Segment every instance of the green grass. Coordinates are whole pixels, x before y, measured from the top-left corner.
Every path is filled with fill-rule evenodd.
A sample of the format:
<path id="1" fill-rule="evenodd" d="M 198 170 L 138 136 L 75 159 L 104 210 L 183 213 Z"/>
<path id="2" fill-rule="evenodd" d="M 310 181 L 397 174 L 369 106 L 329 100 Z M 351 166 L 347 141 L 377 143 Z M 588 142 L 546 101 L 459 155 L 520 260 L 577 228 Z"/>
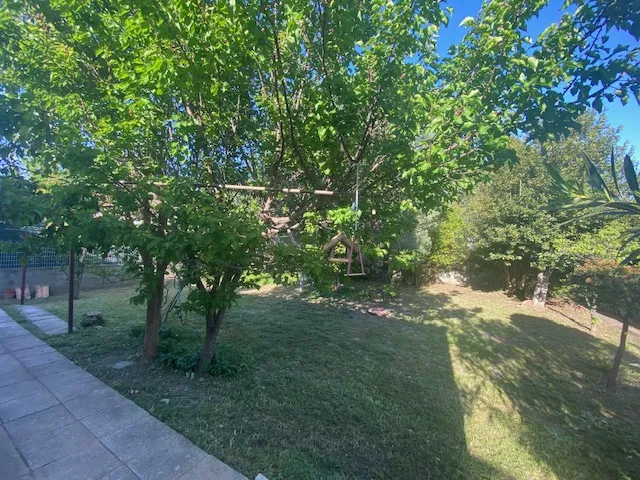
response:
<path id="1" fill-rule="evenodd" d="M 640 361 L 639 339 L 633 338 L 621 372 L 619 392 L 606 393 L 604 380 L 620 333 L 613 326 L 599 325 L 597 336 L 587 332 L 588 318 L 575 312 L 523 309 L 502 295 L 436 285 L 422 292 L 404 291 L 389 301 L 394 318 L 373 317 L 363 312 L 376 301 L 364 295 L 345 295 L 330 300 L 299 295 L 292 290 L 276 289 L 246 293 L 229 314 L 220 336 L 220 355 L 228 365 L 242 366 L 228 375 L 189 379 L 181 372 L 140 360 L 141 338 L 134 333 L 143 322 L 144 307 L 130 305 L 131 287 L 85 293 L 76 304 L 77 321 L 86 310 L 103 310 L 108 323 L 101 329 L 83 329 L 72 335 L 45 339 L 53 346 L 200 446 L 251 478 L 261 471 L 270 479 L 415 478 L 640 478 L 640 370 L 628 364 Z M 167 342 L 196 353 L 201 346 L 202 320 L 190 313 L 183 325 L 175 318 L 169 319 Z M 64 297 L 40 302 L 44 307 L 64 318 L 67 309 Z M 110 366 L 122 359 L 135 359 L 134 365 L 121 371 Z M 8 313 L 20 318 L 9 306 Z"/>

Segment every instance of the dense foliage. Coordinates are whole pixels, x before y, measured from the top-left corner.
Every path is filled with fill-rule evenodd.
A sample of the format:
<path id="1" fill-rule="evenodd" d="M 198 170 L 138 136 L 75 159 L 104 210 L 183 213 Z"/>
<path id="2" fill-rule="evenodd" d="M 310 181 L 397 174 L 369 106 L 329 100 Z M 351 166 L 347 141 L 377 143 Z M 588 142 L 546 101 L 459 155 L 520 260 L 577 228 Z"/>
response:
<path id="1" fill-rule="evenodd" d="M 361 237 L 378 235 L 383 239 L 373 248 L 384 248 L 397 233 L 395 219 L 411 208 L 440 206 L 473 186 L 481 174 L 501 164 L 510 136 L 523 131 L 539 136 L 566 129 L 587 106 L 601 107 L 603 99 L 626 98 L 638 93 L 637 47 L 608 45 L 607 34 L 614 27 L 637 37 L 638 8 L 623 1 L 579 0 L 567 3 L 561 20 L 533 39 L 526 32 L 528 23 L 548 2 L 515 0 L 486 2 L 477 18 L 464 19 L 469 32 L 446 60 L 438 58 L 435 49 L 439 26 L 448 22 L 449 14 L 438 2 L 254 2 L 203 2 L 199 0 L 137 1 L 4 1 L 0 7 L 0 89 L 2 144 L 12 157 L 24 162 L 30 175 L 65 208 L 51 210 L 47 219 L 52 230 L 63 232 L 78 219 L 81 229 L 108 233 L 101 242 L 128 251 L 129 268 L 141 278 L 139 299 L 147 302 L 146 358 L 156 357 L 164 275 L 170 266 L 190 261 L 182 252 L 196 252 L 203 265 L 194 271 L 226 284 L 206 289 L 215 297 L 215 309 L 234 298 L 228 291 L 241 284 L 204 251 L 198 230 L 210 232 L 209 214 L 221 215 L 231 238 L 223 240 L 219 255 L 234 258 L 233 245 L 248 246 L 234 206 L 190 216 L 188 226 L 176 215 L 179 209 L 195 212 L 209 201 L 233 206 L 236 197 L 216 186 L 231 183 L 260 183 L 353 191 L 355 176 L 360 176 L 362 218 L 375 210 L 381 213 L 362 219 Z M 331 224 L 348 217 L 349 206 L 311 196 L 281 198 L 269 195 L 259 198 L 259 217 L 271 233 L 304 228 L 306 213 L 315 212 Z M 243 254 L 234 268 L 242 269 L 250 262 Z"/>
<path id="2" fill-rule="evenodd" d="M 609 126 L 604 117 L 590 113 L 580 118 L 580 127 L 571 134 L 556 141 L 526 143 L 514 140 L 513 148 L 517 156 L 517 162 L 503 166 L 457 206 L 451 219 L 445 219 L 438 230 L 445 239 L 453 236 L 455 240 L 439 244 L 432 261 L 445 267 L 466 271 L 472 283 L 506 289 L 511 294 L 522 296 L 531 295 L 538 271 L 553 270 L 556 284 L 589 258 L 614 259 L 621 260 L 632 248 L 634 242 L 625 243 L 621 234 L 633 227 L 625 218 L 616 220 L 611 216 L 595 217 L 567 223 L 572 217 L 567 211 L 549 209 L 549 204 L 558 201 L 562 194 L 558 192 L 553 174 L 546 169 L 551 164 L 568 178 L 579 179 L 583 173 L 583 161 L 576 152 L 588 153 L 602 165 L 606 165 L 610 149 L 619 144 L 619 133 Z M 444 263 L 442 258 L 464 258 L 453 263 Z"/>

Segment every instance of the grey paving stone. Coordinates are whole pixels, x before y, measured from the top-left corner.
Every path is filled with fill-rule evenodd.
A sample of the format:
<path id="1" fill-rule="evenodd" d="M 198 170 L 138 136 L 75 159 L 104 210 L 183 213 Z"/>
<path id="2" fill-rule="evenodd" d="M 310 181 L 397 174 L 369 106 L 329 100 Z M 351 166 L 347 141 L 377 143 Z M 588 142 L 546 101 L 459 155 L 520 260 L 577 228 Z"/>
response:
<path id="1" fill-rule="evenodd" d="M 19 310 L 22 315 L 29 321 L 46 334 L 49 335 L 61 334 L 67 331 L 67 326 L 66 322 L 47 311 L 37 307 L 29 306 L 22 306 Z"/>
<path id="2" fill-rule="evenodd" d="M 28 372 L 37 378 L 40 378 L 57 373 L 78 368 L 75 364 L 67 359 L 65 358 L 62 360 L 51 363 L 36 366 L 27 368 Z"/>
<path id="3" fill-rule="evenodd" d="M 78 451 L 40 468 L 34 471 L 34 475 L 37 480 L 96 480 L 100 479 L 120 466 L 121 462 L 103 446 L 99 443 Z"/>
<path id="4" fill-rule="evenodd" d="M 32 438 L 51 432 L 76 421 L 75 417 L 68 412 L 61 404 L 6 423 L 5 427 L 13 439 L 18 443 L 22 443 Z"/>
<path id="5" fill-rule="evenodd" d="M 150 414 L 133 403 L 134 402 L 127 401 L 105 408 L 98 409 L 100 411 L 93 412 L 81 419 L 81 422 L 99 438 L 104 437 L 136 423 L 140 423 L 150 418 Z"/>
<path id="6" fill-rule="evenodd" d="M 116 468 L 116 469 L 100 479 L 101 480 L 140 480 L 138 476 L 133 473 L 129 468 L 123 465 L 123 466 Z"/>
<path id="7" fill-rule="evenodd" d="M 80 379 L 82 377 L 78 377 L 78 379 L 67 383 L 54 385 L 48 388 L 61 402 L 65 402 L 89 393 L 96 390 L 104 389 L 104 384 L 96 378 Z M 44 381 L 51 377 L 44 377 L 40 380 Z"/>
<path id="8" fill-rule="evenodd" d="M 47 330 L 55 328 L 66 327 L 66 324 L 59 320 L 54 318 L 49 318 L 38 321 L 33 321 L 33 324 L 42 330 Z"/>
<path id="9" fill-rule="evenodd" d="M 0 387 L 11 385 L 34 379 L 34 378 L 25 368 L 19 368 L 5 373 L 0 374 Z"/>
<path id="10" fill-rule="evenodd" d="M 35 325 L 41 330 L 46 332 L 51 330 L 58 329 L 67 329 L 67 324 L 61 321 L 57 320 L 44 320 L 39 322 L 34 322 L 34 326 Z"/>
<path id="11" fill-rule="evenodd" d="M 58 399 L 49 392 L 39 392 L 31 395 L 0 404 L 0 419 L 4 422 L 6 422 L 32 414 L 59 404 Z"/>
<path id="12" fill-rule="evenodd" d="M 0 404 L 24 397 L 30 395 L 38 393 L 47 393 L 47 389 L 37 380 L 32 379 L 21 383 L 0 387 Z"/>
<path id="13" fill-rule="evenodd" d="M 176 433 L 175 434 L 164 438 L 156 443 L 155 447 L 144 451 L 127 462 L 132 471 L 136 474 L 143 480 L 154 480 L 158 479 L 169 480 L 173 480 L 178 478 L 196 466 L 207 457 L 206 453 Z"/>
<path id="14" fill-rule="evenodd" d="M 12 356 L 9 354 L 0 355 L 0 374 L 10 372 L 16 371 L 24 369 L 22 365 Z"/>
<path id="15" fill-rule="evenodd" d="M 19 336 L 30 335 L 28 331 L 22 327 L 16 324 L 4 324 L 0 326 L 0 338 L 3 339 L 3 344 L 5 339 L 11 338 Z"/>
<path id="16" fill-rule="evenodd" d="M 63 371 L 50 374 L 41 378 L 42 383 L 49 388 L 87 380 L 94 380 L 98 381 L 94 376 L 79 367 L 74 365 L 74 367 Z M 104 386 L 102 382 L 99 383 Z"/>
<path id="17" fill-rule="evenodd" d="M 112 366 L 113 369 L 117 369 L 119 370 L 128 367 L 134 363 L 132 360 L 124 360 L 118 362 L 113 365 Z"/>
<path id="18" fill-rule="evenodd" d="M 29 473 L 28 467 L 27 467 L 15 448 L 4 429 L 0 425 L 0 479 L 5 480 L 15 480 Z"/>
<path id="19" fill-rule="evenodd" d="M 78 419 L 82 419 L 91 414 L 99 414 L 119 404 L 123 403 L 126 399 L 109 387 L 105 386 L 101 389 L 92 391 L 82 396 L 75 398 L 64 403 L 65 407 Z"/>
<path id="20" fill-rule="evenodd" d="M 66 358 L 57 352 L 55 351 L 33 356 L 22 359 L 21 362 L 25 367 L 31 367 L 44 364 L 52 363 Z"/>
<path id="21" fill-rule="evenodd" d="M 25 336 L 19 336 L 0 340 L 5 348 L 10 351 L 18 351 L 24 349 L 30 349 L 36 347 L 42 346 L 46 346 L 48 344 L 30 334 Z"/>
<path id="22" fill-rule="evenodd" d="M 213 479 L 218 480 L 249 480 L 244 476 L 213 456 L 209 456 L 192 469 L 179 478 L 179 480 L 209 480 Z"/>
<path id="23" fill-rule="evenodd" d="M 54 461 L 58 460 L 77 451 L 82 448 L 89 448 L 100 445 L 94 435 L 79 422 L 75 421 L 58 429 L 36 437 L 31 438 L 23 442 L 18 442 L 18 447 L 26 459 L 28 464 L 32 469 L 36 469 Z"/>
<path id="24" fill-rule="evenodd" d="M 59 327 L 48 330 L 44 330 L 43 333 L 46 335 L 57 335 L 66 334 L 68 331 L 66 326 L 64 327 Z"/>
<path id="25" fill-rule="evenodd" d="M 160 441 L 164 438 L 176 433 L 157 419 L 150 417 L 147 421 L 134 424 L 101 439 L 102 443 L 119 458 L 126 463 L 134 457 L 142 455 L 145 450 L 152 449 Z"/>
<path id="26" fill-rule="evenodd" d="M 13 357 L 19 360 L 21 360 L 27 357 L 40 355 L 44 353 L 55 352 L 53 348 L 44 343 L 40 345 L 29 348 L 23 349 L 12 352 Z M 16 338 L 22 338 L 21 336 Z"/>

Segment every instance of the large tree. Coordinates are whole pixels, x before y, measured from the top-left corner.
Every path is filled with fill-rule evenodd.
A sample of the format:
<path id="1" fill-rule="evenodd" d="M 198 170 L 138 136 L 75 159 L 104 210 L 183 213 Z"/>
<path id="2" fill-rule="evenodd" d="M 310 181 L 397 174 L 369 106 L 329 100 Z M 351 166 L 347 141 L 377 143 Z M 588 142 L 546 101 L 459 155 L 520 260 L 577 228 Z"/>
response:
<path id="1" fill-rule="evenodd" d="M 470 265 L 479 267 L 474 270 L 476 274 L 482 272 L 484 278 L 476 278 L 487 283 L 506 288 L 509 294 L 523 297 L 528 294 L 537 275 L 541 279 L 536 300 L 543 306 L 552 270 L 558 271 L 558 277 L 565 277 L 589 257 L 612 258 L 623 258 L 622 239 L 601 237 L 597 233 L 611 217 L 567 224 L 568 213 L 549 210 L 549 202 L 559 199 L 554 179 L 546 167 L 552 165 L 568 178 L 578 179 L 583 177 L 583 160 L 581 154 L 589 155 L 602 165 L 608 165 L 607 159 L 612 148 L 623 152 L 627 146 L 620 143 L 619 131 L 611 127 L 604 116 L 590 112 L 578 118 L 579 127 L 556 141 L 528 142 L 513 139 L 512 148 L 516 155 L 516 161 L 503 166 L 493 173 L 467 197 L 458 205 L 464 222 L 445 221 L 444 228 L 456 225 L 459 232 L 456 245 L 448 245 L 440 255 L 449 254 L 453 248 L 466 248 Z M 608 231 L 623 231 L 629 226 L 619 222 L 608 227 Z"/>
<path id="2" fill-rule="evenodd" d="M 625 46 L 610 52 L 606 32 L 617 27 L 637 37 L 638 9 L 623 2 L 577 1 L 577 10 L 568 5 L 562 19 L 533 40 L 526 35 L 527 24 L 548 2 L 517 0 L 486 2 L 476 18 L 464 20 L 470 31 L 449 59 L 440 60 L 435 51 L 438 29 L 450 18 L 439 2 L 228 1 L 174 0 L 34 1 L 4 2 L 0 8 L 0 81 L 2 96 L 22 113 L 25 151 L 32 174 L 41 177 L 50 191 L 83 188 L 101 215 L 94 220 L 113 224 L 114 244 L 130 251 L 130 265 L 141 276 L 141 298 L 147 302 L 145 357 L 156 355 L 164 275 L 170 264 L 180 262 L 189 238 L 171 216 L 176 208 L 203 202 L 202 195 L 164 195 L 168 188 L 207 189 L 214 203 L 222 194 L 213 185 L 248 181 L 351 191 L 359 168 L 364 211 L 385 204 L 391 216 L 409 202 L 423 206 L 438 205 L 473 185 L 478 175 L 497 164 L 511 134 L 524 130 L 536 133 L 565 129 L 592 102 L 597 108 L 606 96 L 625 98 L 638 89 L 636 49 Z M 290 229 L 304 223 L 304 214 L 312 210 L 323 215 L 337 206 L 312 196 L 286 199 L 264 196 L 260 216 L 273 227 Z"/>

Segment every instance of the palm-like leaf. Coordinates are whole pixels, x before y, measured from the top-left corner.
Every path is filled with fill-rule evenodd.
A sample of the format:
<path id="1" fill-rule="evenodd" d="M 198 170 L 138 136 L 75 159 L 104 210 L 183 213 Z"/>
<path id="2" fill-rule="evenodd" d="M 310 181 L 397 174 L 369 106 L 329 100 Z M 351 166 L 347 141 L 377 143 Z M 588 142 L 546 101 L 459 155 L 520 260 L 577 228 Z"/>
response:
<path id="1" fill-rule="evenodd" d="M 611 159 L 611 172 L 616 190 L 615 195 L 611 192 L 593 162 L 585 155 L 585 163 L 584 182 L 578 183 L 565 180 L 553 167 L 547 164 L 546 166 L 552 178 L 562 195 L 551 203 L 551 207 L 555 210 L 561 209 L 582 211 L 588 209 L 598 208 L 598 210 L 574 217 L 566 223 L 588 218 L 617 217 L 631 216 L 640 220 L 640 189 L 638 185 L 638 179 L 633 163 L 628 155 L 625 156 L 623 167 L 625 177 L 635 203 L 623 195 L 619 187 L 616 173 L 614 155 L 612 150 Z M 640 239 L 640 226 L 635 226 L 623 234 L 623 249 Z M 640 248 L 636 248 L 622 261 L 621 265 L 635 263 L 640 260 Z"/>

